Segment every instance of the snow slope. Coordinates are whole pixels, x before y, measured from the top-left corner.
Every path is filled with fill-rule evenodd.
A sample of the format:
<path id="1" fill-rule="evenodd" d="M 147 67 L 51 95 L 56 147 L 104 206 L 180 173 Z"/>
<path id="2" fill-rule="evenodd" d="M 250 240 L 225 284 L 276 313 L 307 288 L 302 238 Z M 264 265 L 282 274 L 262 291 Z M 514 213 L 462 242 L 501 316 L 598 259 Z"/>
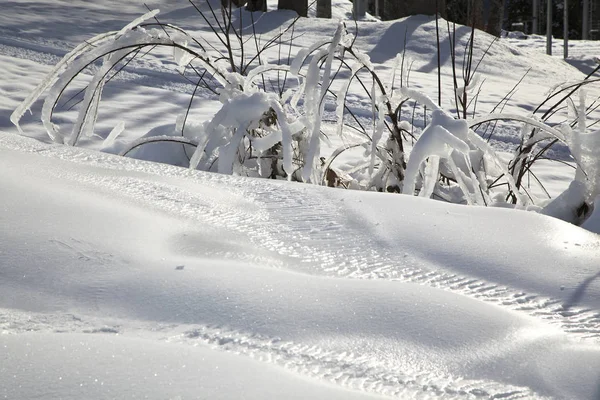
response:
<path id="1" fill-rule="evenodd" d="M 6 228 L 0 250 L 4 260 L 0 276 L 0 306 L 4 309 L 1 341 L 11 360 L 29 343 L 28 362 L 49 372 L 41 374 L 54 385 L 39 387 L 27 385 L 32 372 L 23 359 L 3 371 L 8 398 L 21 398 L 45 391 L 55 397 L 81 382 L 94 386 L 84 375 L 56 381 L 63 373 L 52 368 L 54 358 L 66 358 L 89 367 L 89 377 L 105 376 L 107 353 L 133 359 L 132 382 L 163 386 L 162 380 L 151 377 L 144 360 L 146 356 L 169 376 L 178 357 L 161 358 L 169 345 L 186 360 L 206 356 L 210 365 L 240 365 L 205 350 L 206 346 L 241 354 L 343 387 L 405 398 L 467 398 L 475 396 L 592 398 L 597 389 L 600 355 L 597 345 L 600 330 L 597 267 L 600 263 L 599 236 L 564 223 L 530 213 L 451 206 L 410 197 L 330 190 L 326 188 L 213 175 L 77 149 L 46 145 L 9 134 L 1 134 L 2 225 Z M 203 373 L 192 360 L 190 368 L 177 372 L 168 396 L 235 397 L 236 387 L 209 386 L 192 378 Z M 124 397 L 142 395 L 135 387 L 123 388 L 124 377 L 115 371 L 105 378 Z M 293 391 L 296 377 L 269 392 L 258 391 L 254 399 Z M 247 387 L 249 376 L 224 370 L 217 380 L 231 376 L 236 385 Z M 327 388 L 312 380 L 317 396 L 328 398 Z M 111 393 L 95 387 L 99 398 Z M 87 353 L 70 344 L 78 340 Z M 136 359 L 135 345 L 145 349 Z M 187 350 L 189 345 L 200 346 L 202 350 Z"/>
<path id="2" fill-rule="evenodd" d="M 115 152 L 137 136 L 167 133 L 195 87 L 180 79 L 161 56 L 135 63 L 105 91 L 96 139 L 83 144 L 89 149 L 50 145 L 39 121 L 39 102 L 21 124 L 30 138 L 19 137 L 8 119 L 14 108 L 70 48 L 94 34 L 119 28 L 146 11 L 143 2 L 16 0 L 2 4 L 0 15 L 0 254 L 0 397 L 11 399 L 47 398 L 150 398 L 154 399 L 237 398 L 292 398 L 513 399 L 600 399 L 600 235 L 600 213 L 595 213 L 584 229 L 530 212 L 457 206 L 407 196 L 352 192 L 305 185 L 210 174 L 98 152 L 103 138 L 120 121 L 126 121 L 126 130 L 109 152 Z M 495 44 L 482 67 L 487 89 L 480 110 L 490 110 L 529 68 L 533 69 L 506 111 L 531 110 L 549 86 L 584 76 L 564 61 L 539 54 L 535 40 L 518 44 L 511 39 Z M 357 45 L 381 65 L 382 76 L 387 76 L 407 33 L 407 55 L 415 61 L 410 84 L 434 96 L 437 78 L 434 73 L 435 23 L 428 17 L 415 17 L 393 22 L 361 22 Z M 159 18 L 208 35 L 187 1 L 156 1 L 148 6 L 164 8 Z M 296 48 L 308 45 L 334 30 L 331 22 L 309 19 L 298 22 Z M 573 171 L 554 163 L 541 164 L 539 174 L 550 181 L 549 190 L 556 195 L 568 184 Z M 258 23 L 259 34 L 267 36 L 294 16 L 286 11 L 266 14 Z M 192 116 L 202 121 L 215 114 L 217 102 L 206 93 L 197 98 Z M 181 147 L 139 152 L 136 157 L 174 163 L 181 158 Z M 517 142 L 515 129 L 501 129 L 493 142 L 496 149 L 511 150 Z M 365 97 L 349 96 L 353 107 L 369 109 Z M 336 16 L 348 16 L 348 3 L 336 2 Z M 56 122 L 66 123 L 74 111 L 62 111 Z M 450 69 L 443 69 L 443 85 L 451 86 Z M 476 51 L 485 49 L 490 38 L 484 35 Z"/>

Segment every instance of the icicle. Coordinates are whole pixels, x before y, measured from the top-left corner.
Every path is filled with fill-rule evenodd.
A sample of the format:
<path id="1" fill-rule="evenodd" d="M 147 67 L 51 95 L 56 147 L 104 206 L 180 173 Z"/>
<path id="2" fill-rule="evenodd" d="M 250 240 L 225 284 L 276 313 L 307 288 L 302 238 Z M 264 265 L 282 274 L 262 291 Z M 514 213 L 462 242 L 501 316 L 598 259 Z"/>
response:
<path id="1" fill-rule="evenodd" d="M 401 64 L 402 60 L 402 54 L 398 53 L 395 58 L 392 69 L 392 73 L 389 86 L 388 87 L 388 92 L 392 94 L 393 96 L 393 89 L 396 77 L 397 71 Z M 400 78 L 402 82 L 403 77 L 401 76 Z"/>
<path id="2" fill-rule="evenodd" d="M 318 113 L 319 105 L 319 98 L 317 94 L 319 78 L 320 77 L 318 64 L 320 60 L 328 51 L 322 49 L 312 60 L 308 69 L 305 80 L 305 97 L 304 101 L 306 112 L 307 127 L 309 134 L 309 144 L 308 153 L 305 159 L 305 164 L 303 170 L 302 177 L 305 182 L 309 182 L 315 162 L 316 155 L 319 149 L 319 139 L 320 129 Z"/>
<path id="3" fill-rule="evenodd" d="M 440 156 L 433 155 L 428 158 L 424 170 L 423 183 L 422 188 L 419 194 L 419 198 L 420 197 L 430 198 L 434 190 L 438 180 L 439 172 Z"/>
<path id="4" fill-rule="evenodd" d="M 198 144 L 195 151 L 190 159 L 189 168 L 194 170 L 197 169 L 200 162 L 205 152 L 205 150 L 211 137 L 211 132 L 204 131 L 204 135 L 201 140 L 199 140 Z"/>

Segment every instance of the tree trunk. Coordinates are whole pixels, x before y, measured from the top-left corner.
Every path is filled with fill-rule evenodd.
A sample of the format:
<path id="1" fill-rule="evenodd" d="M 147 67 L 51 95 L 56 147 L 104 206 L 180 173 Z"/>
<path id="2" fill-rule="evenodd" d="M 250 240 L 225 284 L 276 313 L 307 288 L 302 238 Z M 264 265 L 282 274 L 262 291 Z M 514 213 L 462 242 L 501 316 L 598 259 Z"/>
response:
<path id="1" fill-rule="evenodd" d="M 474 26 L 477 29 L 484 30 L 485 26 L 484 22 L 483 5 L 481 0 L 470 0 L 468 6 L 468 16 L 466 25 L 472 27 Z"/>
<path id="2" fill-rule="evenodd" d="M 317 18 L 332 18 L 332 5 L 331 0 L 317 0 Z"/>
<path id="3" fill-rule="evenodd" d="M 497 37 L 501 35 L 504 13 L 504 0 L 491 0 L 490 5 L 486 30 L 489 33 Z"/>
<path id="4" fill-rule="evenodd" d="M 381 11 L 381 15 L 383 20 L 389 20 L 396 19 L 401 17 L 401 9 L 399 3 L 401 2 L 398 0 L 384 0 L 383 6 L 383 10 Z"/>
<path id="5" fill-rule="evenodd" d="M 221 5 L 224 7 L 228 7 L 230 3 L 233 5 L 237 7 L 243 6 L 246 2 L 248 0 L 221 0 Z"/>
<path id="6" fill-rule="evenodd" d="M 408 16 L 421 14 L 426 15 L 436 15 L 436 3 L 441 15 L 445 17 L 445 8 L 446 0 L 384 0 L 382 14 L 382 19 L 387 20 L 397 19 Z"/>
<path id="7" fill-rule="evenodd" d="M 266 0 L 248 0 L 246 7 L 247 10 L 252 12 L 257 11 L 267 12 L 267 4 Z"/>
<path id="8" fill-rule="evenodd" d="M 306 17 L 308 13 L 308 0 L 278 0 L 278 9 L 286 9 L 296 11 L 301 17 Z"/>
<path id="9" fill-rule="evenodd" d="M 473 26 L 478 29 L 482 30 L 486 27 L 484 25 L 483 0 L 449 0 L 447 4 L 448 19 L 453 22 L 470 27 Z"/>

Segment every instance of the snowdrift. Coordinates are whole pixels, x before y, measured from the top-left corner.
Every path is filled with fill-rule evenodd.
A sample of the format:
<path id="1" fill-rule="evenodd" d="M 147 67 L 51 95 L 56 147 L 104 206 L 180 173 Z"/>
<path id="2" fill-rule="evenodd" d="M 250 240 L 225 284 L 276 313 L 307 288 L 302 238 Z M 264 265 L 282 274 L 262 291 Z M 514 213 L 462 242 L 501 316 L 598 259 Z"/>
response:
<path id="1" fill-rule="evenodd" d="M 336 383 L 345 388 L 404 398 L 492 398 L 593 398 L 597 395 L 600 288 L 597 269 L 600 264 L 600 237 L 580 228 L 532 213 L 449 205 L 406 196 L 342 191 L 291 183 L 229 177 L 117 157 L 83 149 L 47 145 L 3 132 L 0 137 L 3 241 L 0 246 L 3 262 L 0 272 L 1 344 L 7 360 L 0 371 L 5 396 L 18 399 L 43 394 L 55 398 L 85 392 L 97 396 L 136 397 L 160 387 L 155 396 L 231 398 L 248 389 L 250 398 L 287 396 L 298 388 L 298 380 L 309 378 L 308 389 L 321 398 L 351 398 L 351 394 L 322 383 Z M 293 372 L 272 384 L 259 385 L 276 365 Z M 260 362 L 223 354 L 213 349 L 249 356 Z M 35 386 L 29 383 L 37 372 L 43 376 Z"/>

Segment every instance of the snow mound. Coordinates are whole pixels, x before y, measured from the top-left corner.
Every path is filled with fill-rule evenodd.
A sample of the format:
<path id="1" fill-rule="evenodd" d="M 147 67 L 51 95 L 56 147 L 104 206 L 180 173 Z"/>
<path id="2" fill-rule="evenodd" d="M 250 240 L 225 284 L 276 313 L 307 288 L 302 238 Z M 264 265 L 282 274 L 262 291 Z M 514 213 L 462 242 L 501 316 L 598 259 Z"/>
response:
<path id="1" fill-rule="evenodd" d="M 292 393 L 301 375 L 316 398 L 351 396 L 322 382 L 375 394 L 417 398 L 461 399 L 474 396 L 535 399 L 543 396 L 588 399 L 594 397 L 600 357 L 600 288 L 598 280 L 600 237 L 575 226 L 536 214 L 499 209 L 454 206 L 412 197 L 360 192 L 195 172 L 167 165 L 138 161 L 78 148 L 51 146 L 3 132 L 0 137 L 0 181 L 5 232 L 0 247 L 4 261 L 0 282 L 0 343 L 15 369 L 0 368 L 5 394 L 22 398 L 49 390 L 58 397 L 80 392 L 81 383 L 94 393 L 133 393 L 131 383 L 149 380 L 171 397 L 190 395 L 202 381 L 202 393 L 219 398 L 235 397 L 251 379 L 261 380 L 273 369 L 290 376 L 272 387 L 252 389 L 258 397 Z M 43 375 L 43 386 L 26 384 L 39 369 L 24 368 L 23 348 L 34 365 L 54 365 L 57 358 L 66 362 Z M 111 354 L 126 359 L 129 381 L 122 378 L 120 365 L 105 373 Z M 259 362 L 216 353 L 209 347 L 253 358 Z M 225 388 L 218 382 L 228 381 L 233 373 L 235 383 Z M 207 375 L 210 365 L 223 367 Z"/>

